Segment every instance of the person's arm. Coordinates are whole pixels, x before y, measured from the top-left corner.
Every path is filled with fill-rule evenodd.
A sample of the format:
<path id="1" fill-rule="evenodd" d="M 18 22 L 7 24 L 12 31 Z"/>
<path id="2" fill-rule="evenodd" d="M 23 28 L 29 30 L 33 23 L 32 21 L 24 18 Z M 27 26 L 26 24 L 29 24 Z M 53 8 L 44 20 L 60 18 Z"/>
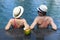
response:
<path id="1" fill-rule="evenodd" d="M 51 20 L 50 23 L 52 25 L 52 29 L 55 30 L 57 30 L 57 27 L 52 18 L 49 19 Z"/>
<path id="2" fill-rule="evenodd" d="M 10 29 L 12 19 L 11 18 L 5 28 L 5 30 L 9 30 L 9 27 Z"/>
<path id="3" fill-rule="evenodd" d="M 38 20 L 37 16 L 31 25 L 30 28 L 31 29 L 33 29 L 37 23 L 37 18 Z"/>
<path id="4" fill-rule="evenodd" d="M 24 27 L 25 29 L 29 29 L 29 26 L 25 19 L 23 19 L 24 23 Z"/>

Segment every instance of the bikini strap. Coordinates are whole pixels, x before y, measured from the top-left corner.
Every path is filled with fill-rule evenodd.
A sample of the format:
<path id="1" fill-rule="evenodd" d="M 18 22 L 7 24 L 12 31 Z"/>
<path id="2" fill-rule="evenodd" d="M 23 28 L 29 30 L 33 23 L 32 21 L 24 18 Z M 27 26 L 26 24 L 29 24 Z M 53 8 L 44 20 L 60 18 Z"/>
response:
<path id="1" fill-rule="evenodd" d="M 15 19 L 14 20 L 14 28 L 18 27 L 17 26 Z"/>

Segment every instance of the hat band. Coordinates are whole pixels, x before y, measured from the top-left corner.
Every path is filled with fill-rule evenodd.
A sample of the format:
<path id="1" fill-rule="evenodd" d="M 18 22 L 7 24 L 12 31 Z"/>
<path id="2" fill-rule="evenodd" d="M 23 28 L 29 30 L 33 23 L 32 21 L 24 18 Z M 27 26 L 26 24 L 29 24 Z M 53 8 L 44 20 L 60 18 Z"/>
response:
<path id="1" fill-rule="evenodd" d="M 21 11 L 21 8 L 19 12 L 16 16 L 15 14 L 15 17 L 19 16 L 19 15 Z"/>
<path id="2" fill-rule="evenodd" d="M 42 11 L 39 7 L 39 11 L 41 12 L 45 12 L 46 11 Z"/>

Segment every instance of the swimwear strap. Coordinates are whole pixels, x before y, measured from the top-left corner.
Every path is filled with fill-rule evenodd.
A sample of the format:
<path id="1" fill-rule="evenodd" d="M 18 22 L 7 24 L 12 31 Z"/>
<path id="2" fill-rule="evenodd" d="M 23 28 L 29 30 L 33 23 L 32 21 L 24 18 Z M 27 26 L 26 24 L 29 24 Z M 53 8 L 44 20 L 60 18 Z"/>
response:
<path id="1" fill-rule="evenodd" d="M 14 20 L 14 28 L 17 28 L 17 25 L 15 19 Z"/>

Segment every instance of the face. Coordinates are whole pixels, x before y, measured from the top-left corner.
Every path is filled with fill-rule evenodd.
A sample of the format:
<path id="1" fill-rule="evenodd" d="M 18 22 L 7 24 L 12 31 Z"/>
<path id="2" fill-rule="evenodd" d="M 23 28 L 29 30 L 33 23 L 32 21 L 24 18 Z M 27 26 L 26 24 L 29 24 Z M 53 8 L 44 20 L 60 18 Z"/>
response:
<path id="1" fill-rule="evenodd" d="M 38 15 L 41 16 L 46 16 L 46 12 L 38 11 Z"/>
<path id="2" fill-rule="evenodd" d="M 38 11 L 38 15 L 40 16 L 44 16 L 43 15 L 41 11 Z"/>
<path id="3" fill-rule="evenodd" d="M 40 16 L 45 16 L 46 14 L 46 12 L 42 11 L 39 7 L 38 14 Z"/>

